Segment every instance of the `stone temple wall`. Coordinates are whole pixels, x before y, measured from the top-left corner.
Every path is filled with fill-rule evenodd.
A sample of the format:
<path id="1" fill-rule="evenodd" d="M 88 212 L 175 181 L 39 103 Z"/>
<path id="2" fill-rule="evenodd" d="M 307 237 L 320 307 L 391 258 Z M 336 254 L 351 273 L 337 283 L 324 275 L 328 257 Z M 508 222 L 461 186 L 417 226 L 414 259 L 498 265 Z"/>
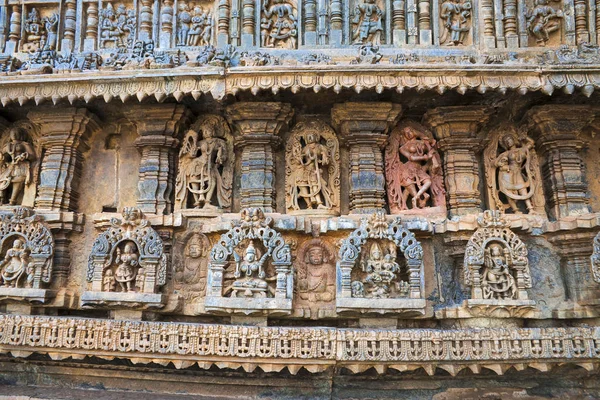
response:
<path id="1" fill-rule="evenodd" d="M 565 399 L 599 398 L 600 332 L 600 124 L 599 2 L 591 0 L 215 0 L 53 1 L 7 0 L 0 5 L 0 398 L 66 399 L 93 396 L 110 399 L 254 398 Z"/>

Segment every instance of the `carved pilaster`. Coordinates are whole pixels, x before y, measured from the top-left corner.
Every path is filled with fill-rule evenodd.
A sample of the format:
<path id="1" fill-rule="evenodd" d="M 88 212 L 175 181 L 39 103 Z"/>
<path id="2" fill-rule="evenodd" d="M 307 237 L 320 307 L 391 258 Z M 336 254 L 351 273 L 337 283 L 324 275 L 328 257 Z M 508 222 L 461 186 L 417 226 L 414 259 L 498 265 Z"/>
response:
<path id="1" fill-rule="evenodd" d="M 543 180 L 547 197 L 547 207 L 550 216 L 555 219 L 571 215 L 577 215 L 590 212 L 589 200 L 587 197 L 588 185 L 585 178 L 584 164 L 580 152 L 585 143 L 579 137 L 581 130 L 593 120 L 593 112 L 591 108 L 586 106 L 561 106 L 553 105 L 536 107 L 529 111 L 526 118 L 534 125 L 530 136 L 535 139 L 541 161 L 541 165 Z"/>
<path id="2" fill-rule="evenodd" d="M 147 105 L 130 108 L 126 114 L 131 122 L 137 127 L 139 136 L 135 143 L 142 155 L 139 170 L 138 195 L 137 205 L 144 213 L 153 214 L 163 214 L 172 211 L 172 198 L 175 176 L 175 149 L 179 142 L 175 137 L 190 115 L 185 106 L 174 104 L 157 104 L 155 105 Z"/>
<path id="3" fill-rule="evenodd" d="M 83 152 L 88 149 L 86 142 L 87 137 L 100 128 L 98 118 L 86 109 L 80 108 L 53 108 L 49 109 L 37 109 L 30 112 L 28 116 L 32 123 L 39 125 L 42 146 L 44 150 L 37 196 L 35 203 L 36 208 L 63 211 L 75 211 L 77 207 L 79 182 L 81 175 Z"/>
<path id="4" fill-rule="evenodd" d="M 385 188 L 384 165 L 382 150 L 386 143 L 388 130 L 400 119 L 402 109 L 400 105 L 382 102 L 376 103 L 368 103 L 351 102 L 335 105 L 332 111 L 332 120 L 338 131 L 343 135 L 350 154 L 350 213 L 370 213 L 382 210 L 385 206 Z"/>
<path id="5" fill-rule="evenodd" d="M 273 212 L 275 205 L 274 191 L 275 177 L 273 151 L 280 142 L 278 135 L 283 128 L 290 122 L 293 112 L 290 104 L 273 102 L 258 102 L 254 103 L 237 103 L 227 108 L 227 117 L 231 125 L 235 127 L 236 133 L 236 144 L 241 150 L 241 181 L 240 192 L 242 208 L 255 207 L 260 207 L 266 212 Z"/>
<path id="6" fill-rule="evenodd" d="M 148 40 L 152 39 L 153 19 L 153 0 L 141 0 L 140 14 L 139 37 L 140 40 Z"/>
<path id="7" fill-rule="evenodd" d="M 62 43 L 62 51 L 68 50 L 70 51 L 74 50 L 75 42 L 75 37 L 77 25 L 77 9 L 76 11 L 77 4 L 77 0 L 65 0 L 64 4 L 65 8 L 64 19 L 64 37 Z"/>
<path id="8" fill-rule="evenodd" d="M 485 108 L 476 106 L 470 107 L 455 106 L 457 107 L 441 107 L 428 111 L 424 119 L 434 132 L 440 149 L 443 153 L 445 180 L 449 213 L 451 217 L 480 212 L 481 206 L 481 198 L 479 190 L 479 167 L 476 153 L 480 150 L 481 139 L 477 137 L 478 130 L 488 119 Z"/>

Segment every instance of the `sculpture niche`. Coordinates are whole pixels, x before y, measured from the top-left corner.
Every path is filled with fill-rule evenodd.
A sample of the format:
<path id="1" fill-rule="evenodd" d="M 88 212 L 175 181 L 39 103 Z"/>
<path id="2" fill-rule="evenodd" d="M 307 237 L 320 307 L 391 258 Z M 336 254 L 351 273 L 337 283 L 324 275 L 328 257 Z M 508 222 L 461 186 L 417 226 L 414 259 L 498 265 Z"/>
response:
<path id="1" fill-rule="evenodd" d="M 205 309 L 209 311 L 217 311 L 229 313 L 254 314 L 276 314 L 281 315 L 290 314 L 292 307 L 293 277 L 291 267 L 291 250 L 280 234 L 271 228 L 272 219 L 266 218 L 261 208 L 242 209 L 240 222 L 221 237 L 211 250 Z"/>
<path id="2" fill-rule="evenodd" d="M 286 206 L 288 213 L 327 214 L 339 214 L 340 182 L 340 165 L 339 144 L 334 131 L 326 124 L 320 121 L 310 121 L 297 124 L 291 133 L 286 146 Z"/>
<path id="3" fill-rule="evenodd" d="M 23 52 L 33 53 L 39 50 L 50 51 L 56 50 L 57 38 L 57 32 L 59 20 L 59 16 L 57 13 L 53 13 L 49 16 L 41 17 L 40 13 L 36 8 L 32 8 L 28 15 L 24 25 L 24 39 L 22 48 Z"/>
<path id="4" fill-rule="evenodd" d="M 158 288 L 166 283 L 166 256 L 163 252 L 163 243 L 158 234 L 149 224 L 138 208 L 125 208 L 123 212 L 123 219 L 112 218 L 110 222 L 111 226 L 95 240 L 88 260 L 87 277 L 90 290 L 85 292 L 82 296 L 82 305 L 86 307 L 95 307 L 107 305 L 118 305 L 135 308 L 160 308 L 163 304 L 163 296 L 158 293 Z"/>
<path id="5" fill-rule="evenodd" d="M 533 7 L 532 9 L 528 9 L 526 13 L 527 25 L 528 32 L 535 38 L 536 43 L 540 46 L 546 46 L 546 44 L 550 39 L 550 34 L 560 30 L 561 21 L 564 17 L 562 10 L 549 6 L 550 0 L 534 0 Z M 560 3 L 562 0 L 551 0 L 556 3 Z"/>
<path id="6" fill-rule="evenodd" d="M 467 307 L 487 308 L 505 307 L 509 309 L 523 307 L 531 309 L 535 302 L 528 299 L 527 289 L 532 287 L 528 261 L 528 253 L 525 245 L 516 234 L 511 231 L 501 212 L 497 210 L 487 210 L 477 219 L 480 227 L 473 235 L 467 244 L 464 260 L 464 272 L 465 284 L 471 287 L 471 299 L 467 300 Z"/>
<path id="7" fill-rule="evenodd" d="M 409 210 L 421 210 L 427 207 L 439 207 L 445 209 L 446 202 L 441 159 L 437 149 L 436 142 L 433 138 L 431 133 L 421 125 L 411 120 L 403 120 L 391 133 L 385 152 L 386 172 L 386 186 L 391 214 Z"/>
<path id="8" fill-rule="evenodd" d="M 297 48 L 297 38 L 298 34 L 297 19 L 297 7 L 295 1 L 281 0 L 262 0 L 262 8 L 260 28 L 261 28 L 261 47 L 293 49 Z"/>
<path id="9" fill-rule="evenodd" d="M 472 5 L 471 0 L 447 0 L 442 3 L 440 13 L 440 18 L 442 25 L 440 40 L 440 44 L 445 44 L 449 46 L 454 46 L 463 45 L 471 27 L 470 18 L 471 20 Z"/>
<path id="10" fill-rule="evenodd" d="M 369 43 L 376 47 L 381 45 L 381 38 L 383 34 L 383 21 L 385 13 L 385 8 L 381 1 L 373 0 L 364 0 L 362 3 L 360 2 L 355 5 L 351 21 L 352 27 L 352 42 L 355 44 L 365 44 Z"/>
<path id="11" fill-rule="evenodd" d="M 421 245 L 410 231 L 403 227 L 399 219 L 389 223 L 383 213 L 376 213 L 368 219 L 363 219 L 359 228 L 342 241 L 337 264 L 337 283 L 336 306 L 338 312 L 351 311 L 362 313 L 385 313 L 402 314 L 406 316 L 416 316 L 425 314 L 426 301 L 424 297 L 423 268 L 422 260 L 423 252 Z"/>
<path id="12" fill-rule="evenodd" d="M 31 209 L 24 207 L 16 207 L 11 214 L 0 214 L 0 298 L 2 302 L 12 301 L 28 301 L 34 303 L 45 303 L 54 293 L 44 287 L 51 283 L 52 277 L 54 242 L 51 232 L 41 216 L 35 215 Z"/>
<path id="13" fill-rule="evenodd" d="M 214 115 L 205 115 L 198 120 L 185 135 L 179 157 L 179 168 L 176 181 L 175 210 L 195 208 L 212 213 L 221 210 L 229 210 L 231 205 L 231 194 L 233 174 L 233 146 L 231 133 L 228 125 L 222 117 Z"/>
<path id="14" fill-rule="evenodd" d="M 533 140 L 524 135 L 519 137 L 514 127 L 506 126 L 492 132 L 490 142 L 484 152 L 484 160 L 488 199 L 490 208 L 505 211 L 510 210 L 518 215 L 525 211 L 531 214 L 543 214 L 545 202 L 541 182 L 539 162 L 535 152 Z"/>
<path id="15" fill-rule="evenodd" d="M 334 260 L 335 252 L 333 246 L 329 243 L 321 239 L 309 239 L 300 246 L 295 262 L 297 274 L 296 293 L 294 297 L 294 312 L 301 312 L 301 317 L 308 317 L 312 319 L 331 317 L 335 315 L 335 304 L 332 302 L 335 297 L 335 267 Z"/>
<path id="16" fill-rule="evenodd" d="M 3 136 L 5 142 L 0 145 L 1 150 L 0 157 L 0 205 L 6 204 L 13 205 L 23 205 L 25 201 L 29 205 L 33 206 L 33 202 L 35 195 L 35 186 L 37 181 L 38 167 L 38 158 L 30 137 L 28 132 L 34 132 L 33 127 L 27 122 L 14 124 Z M 33 191 L 28 195 L 24 192 Z"/>

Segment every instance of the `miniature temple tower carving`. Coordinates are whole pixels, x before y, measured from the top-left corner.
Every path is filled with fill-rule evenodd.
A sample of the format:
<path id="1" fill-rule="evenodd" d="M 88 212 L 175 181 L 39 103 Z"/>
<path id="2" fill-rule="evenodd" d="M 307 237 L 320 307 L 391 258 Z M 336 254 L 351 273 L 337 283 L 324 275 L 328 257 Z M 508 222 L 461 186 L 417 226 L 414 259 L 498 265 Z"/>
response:
<path id="1" fill-rule="evenodd" d="M 7 204 L 12 205 L 25 204 L 25 203 L 33 205 L 33 194 L 29 196 L 25 196 L 25 191 L 30 191 L 35 192 L 35 186 L 37 181 L 39 158 L 32 142 L 32 138 L 29 133 L 34 132 L 32 124 L 27 123 L 18 123 L 9 128 L 2 140 L 0 158 L 0 205 Z"/>
<path id="2" fill-rule="evenodd" d="M 431 133 L 421 125 L 411 120 L 403 120 L 391 133 L 385 152 L 385 160 L 386 186 L 389 205 L 391 213 L 396 213 L 410 209 L 415 210 L 422 209 L 426 207 L 445 207 L 446 202 L 441 159 L 437 149 L 436 141 Z"/>
<path id="3" fill-rule="evenodd" d="M 338 312 L 353 311 L 357 312 L 402 313 L 409 315 L 424 315 L 426 302 L 423 296 L 423 249 L 412 233 L 403 227 L 399 219 L 392 222 L 387 221 L 383 212 L 374 214 L 368 219 L 363 219 L 359 228 L 343 240 L 339 253 L 337 265 L 337 284 L 336 303 Z"/>
<path id="4" fill-rule="evenodd" d="M 193 208 L 206 210 L 229 209 L 231 205 L 231 196 L 233 173 L 233 144 L 230 129 L 224 118 L 214 115 L 205 115 L 198 120 L 185 135 L 179 157 L 179 167 L 175 190 L 175 209 L 186 209 Z"/>
<path id="5" fill-rule="evenodd" d="M 308 210 L 312 213 L 339 213 L 340 181 L 340 164 L 339 145 L 335 132 L 326 123 L 317 120 L 298 123 L 290 134 L 286 148 L 286 209 L 292 213 L 302 210 Z"/>
<path id="6" fill-rule="evenodd" d="M 491 139 L 484 152 L 484 160 L 488 199 L 490 208 L 504 211 L 509 210 L 514 213 L 544 213 L 545 202 L 542 187 L 539 162 L 534 147 L 534 141 L 525 135 L 518 136 L 516 129 L 512 126 L 505 126 L 492 132 Z"/>
<path id="7" fill-rule="evenodd" d="M 242 209 L 240 222 L 233 228 L 221 236 L 220 241 L 213 246 L 210 256 L 209 272 L 205 305 L 206 311 L 215 311 L 246 314 L 289 314 L 292 306 L 293 276 L 291 269 L 291 252 L 289 246 L 280 234 L 271 228 L 272 219 L 265 217 L 261 208 Z"/>

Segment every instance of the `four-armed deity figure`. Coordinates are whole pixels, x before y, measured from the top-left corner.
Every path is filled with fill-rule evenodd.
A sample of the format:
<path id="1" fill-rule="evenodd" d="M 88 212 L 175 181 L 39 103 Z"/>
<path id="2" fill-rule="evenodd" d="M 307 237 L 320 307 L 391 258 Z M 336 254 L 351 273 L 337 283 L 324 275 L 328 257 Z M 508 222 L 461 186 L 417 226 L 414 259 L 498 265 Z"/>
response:
<path id="1" fill-rule="evenodd" d="M 298 31 L 297 26 L 297 18 L 294 14 L 294 9 L 292 5 L 283 0 L 272 0 L 273 4 L 267 8 L 268 0 L 264 1 L 262 10 L 264 17 L 261 21 L 261 28 L 263 28 L 263 35 L 268 35 L 265 40 L 263 37 L 261 41 L 265 47 L 282 47 L 292 49 L 296 49 L 296 39 Z"/>
<path id="2" fill-rule="evenodd" d="M 549 38 L 549 34 L 560 29 L 560 19 L 563 18 L 562 11 L 558 11 L 548 5 L 548 0 L 534 0 L 534 6 L 533 10 L 528 10 L 527 17 L 527 25 L 528 29 L 536 38 L 537 44 L 544 47 Z"/>
<path id="3" fill-rule="evenodd" d="M 30 250 L 26 248 L 25 242 L 21 239 L 14 240 L 12 248 L 7 251 L 5 256 L 0 265 L 0 283 L 4 286 L 16 288 L 21 286 L 21 279 L 26 276 L 26 284 L 30 287 L 33 280 L 33 261 L 30 255 Z"/>
<path id="4" fill-rule="evenodd" d="M 235 267 L 234 278 L 236 279 L 230 287 L 224 291 L 227 293 L 231 289 L 231 297 L 267 297 L 267 291 L 269 291 L 267 280 L 265 278 L 266 274 L 264 270 L 264 265 L 267 259 L 271 254 L 271 248 L 262 257 L 258 258 L 256 248 L 251 240 L 245 250 L 243 260 L 234 250 L 233 254 L 235 261 Z"/>
<path id="5" fill-rule="evenodd" d="M 407 283 L 403 281 L 396 282 L 400 268 L 396 260 L 397 253 L 395 245 L 390 244 L 388 251 L 384 254 L 379 243 L 374 242 L 371 246 L 368 254 L 362 262 L 362 270 L 367 274 L 363 281 L 355 281 L 352 283 L 354 295 L 354 297 L 383 298 L 389 298 L 392 293 L 392 288 L 395 288 L 397 293 L 401 296 L 405 295 L 407 291 Z"/>
<path id="6" fill-rule="evenodd" d="M 0 156 L 0 204 L 5 204 L 7 196 L 8 189 L 11 188 L 9 203 L 11 205 L 17 204 L 20 195 L 23 193 L 25 186 L 29 184 L 31 180 L 31 164 L 36 158 L 32 145 L 25 140 L 25 135 L 21 128 L 14 127 L 9 130 L 9 141 L 4 147 Z"/>
<path id="7" fill-rule="evenodd" d="M 517 294 L 517 287 L 515 278 L 511 275 L 509 262 L 510 252 L 498 243 L 493 243 L 485 249 L 484 263 L 485 267 L 482 276 L 481 284 L 483 292 L 484 299 L 515 299 Z"/>
<path id="8" fill-rule="evenodd" d="M 332 161 L 329 156 L 329 151 L 327 147 L 320 143 L 321 136 L 316 132 L 309 132 L 306 136 L 306 144 L 302 149 L 300 154 L 295 154 L 291 160 L 292 166 L 291 184 L 289 188 L 294 210 L 300 209 L 299 200 L 301 197 L 309 209 L 332 209 L 331 189 L 328 185 L 326 177 L 323 174 L 323 167 L 328 165 Z"/>
<path id="9" fill-rule="evenodd" d="M 193 195 L 193 208 L 216 209 L 217 207 L 211 203 L 215 191 L 219 208 L 225 208 L 230 206 L 229 186 L 225 183 L 220 169 L 227 160 L 227 145 L 225 140 L 219 137 L 215 137 L 218 121 L 214 119 L 208 119 L 200 126 L 201 140 L 199 133 L 192 129 L 188 131 L 180 153 L 180 168 L 176 183 L 176 199 L 181 202 L 181 208 L 187 208 L 188 192 Z"/>
<path id="10" fill-rule="evenodd" d="M 375 2 L 375 0 L 364 0 L 364 4 L 357 4 L 355 8 L 352 23 L 354 27 L 352 34 L 352 38 L 355 44 L 364 44 L 368 42 L 371 43 L 375 46 L 379 46 L 381 43 L 381 36 L 383 32 L 383 27 L 382 23 L 384 12 Z"/>
<path id="11" fill-rule="evenodd" d="M 472 5 L 470 0 L 465 0 L 462 4 L 460 0 L 445 0 L 441 7 L 440 16 L 444 24 L 444 30 L 440 39 L 440 44 L 455 45 L 462 45 L 466 33 L 470 30 L 469 19 L 471 13 Z"/>
<path id="12" fill-rule="evenodd" d="M 425 132 L 424 128 L 411 121 L 406 121 L 393 131 L 386 149 L 386 172 L 388 197 L 392 213 L 409 209 L 409 199 L 411 197 L 412 209 L 421 209 L 427 206 L 428 201 L 431 197 L 433 206 L 445 206 L 445 191 L 443 185 L 443 179 L 440 156 L 436 148 L 436 141 Z"/>
<path id="13" fill-rule="evenodd" d="M 116 282 L 118 282 L 121 288 L 122 292 L 130 292 L 134 290 L 133 285 L 135 282 L 139 266 L 139 257 L 136 251 L 135 245 L 129 242 L 124 245 L 123 253 L 118 247 L 116 251 L 115 262 L 117 266 L 114 274 Z"/>

